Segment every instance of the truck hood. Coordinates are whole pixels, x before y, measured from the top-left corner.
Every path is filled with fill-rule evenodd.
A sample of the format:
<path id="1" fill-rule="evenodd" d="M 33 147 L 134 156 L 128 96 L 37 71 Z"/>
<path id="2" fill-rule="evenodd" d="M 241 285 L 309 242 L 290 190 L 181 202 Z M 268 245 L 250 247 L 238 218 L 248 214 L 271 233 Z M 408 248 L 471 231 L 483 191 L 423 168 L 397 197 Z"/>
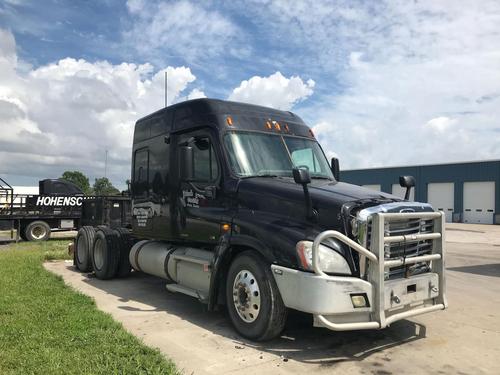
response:
<path id="1" fill-rule="evenodd" d="M 306 215 L 306 207 L 305 198 L 302 186 L 295 183 L 292 178 L 279 178 L 258 177 L 240 180 L 238 190 L 238 198 L 241 206 L 254 210 L 268 212 L 280 216 L 284 216 L 302 221 Z M 343 226 L 340 219 L 341 208 L 345 203 L 363 200 L 381 202 L 401 201 L 402 199 L 392 195 L 351 184 L 333 181 L 315 179 L 308 185 L 314 209 L 318 212 L 318 225 L 327 228 L 335 227 L 339 229 Z"/>
<path id="2" fill-rule="evenodd" d="M 401 200 L 401 198 L 385 193 L 366 188 L 356 185 L 340 182 L 316 179 L 308 185 L 311 196 L 313 200 L 327 200 L 338 205 L 341 205 L 347 202 L 365 199 L 392 199 Z M 263 178 L 258 177 L 254 178 L 240 180 L 239 189 L 239 193 L 249 192 L 253 192 L 264 195 L 277 195 L 282 199 L 304 200 L 303 189 L 301 185 L 295 183 L 292 178 Z"/>

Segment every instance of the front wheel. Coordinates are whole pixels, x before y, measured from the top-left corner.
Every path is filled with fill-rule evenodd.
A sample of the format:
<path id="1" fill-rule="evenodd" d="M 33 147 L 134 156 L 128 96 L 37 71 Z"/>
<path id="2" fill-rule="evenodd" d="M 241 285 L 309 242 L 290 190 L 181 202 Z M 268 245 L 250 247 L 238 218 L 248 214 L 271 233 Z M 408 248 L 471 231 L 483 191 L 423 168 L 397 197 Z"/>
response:
<path id="1" fill-rule="evenodd" d="M 286 322 L 287 312 L 270 269 L 270 265 L 265 263 L 258 255 L 252 252 L 244 252 L 235 258 L 229 269 L 226 286 L 226 292 L 228 312 L 235 329 L 243 336 L 249 339 L 259 341 L 269 340 L 278 336 L 284 328 Z"/>

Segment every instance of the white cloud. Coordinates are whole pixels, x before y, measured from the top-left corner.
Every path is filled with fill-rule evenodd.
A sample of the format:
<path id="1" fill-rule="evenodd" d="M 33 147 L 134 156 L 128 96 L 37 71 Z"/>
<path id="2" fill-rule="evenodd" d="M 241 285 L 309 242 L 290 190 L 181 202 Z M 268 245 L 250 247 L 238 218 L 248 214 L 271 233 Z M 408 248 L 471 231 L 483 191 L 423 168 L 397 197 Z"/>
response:
<path id="1" fill-rule="evenodd" d="M 277 72 L 267 77 L 254 76 L 248 80 L 242 81 L 240 85 L 232 91 L 229 100 L 238 101 L 268 106 L 278 109 L 287 110 L 291 109 L 293 105 L 303 100 L 312 95 L 315 82 L 310 78 L 306 83 L 299 76 L 294 76 L 287 78 L 279 72 Z"/>
<path id="2" fill-rule="evenodd" d="M 162 60 L 166 57 L 181 58 L 191 63 L 197 63 L 200 58 L 217 56 L 223 53 L 230 53 L 231 49 L 226 47 L 239 35 L 239 28 L 223 14 L 215 10 L 207 10 L 198 2 L 191 2 L 186 0 L 171 2 L 166 2 L 135 0 L 128 0 L 127 6 L 133 20 L 132 27 L 124 33 L 124 40 L 134 49 L 141 54 L 151 59 Z"/>
<path id="3" fill-rule="evenodd" d="M 14 39 L 11 33 L 0 29 L 0 173 L 41 177 L 58 177 L 65 169 L 80 169 L 92 177 L 101 176 L 104 171 L 104 152 L 109 149 L 108 175 L 117 184 L 122 185 L 130 173 L 130 161 L 133 126 L 138 118 L 164 106 L 164 76 L 166 71 L 168 75 L 168 103 L 184 99 L 204 96 L 203 92 L 195 88 L 188 93 L 183 93 L 196 78 L 188 67 L 170 67 L 156 72 L 150 64 L 139 65 L 124 63 L 115 65 L 105 61 L 91 62 L 68 58 L 21 73 L 17 69 L 17 59 Z"/>
<path id="4" fill-rule="evenodd" d="M 138 13 L 144 10 L 144 9 L 147 5 L 147 3 L 143 0 L 128 0 L 126 4 L 128 9 L 130 13 Z"/>
<path id="5" fill-rule="evenodd" d="M 201 98 L 205 98 L 206 96 L 204 92 L 196 88 L 192 90 L 187 97 L 187 100 L 191 100 Z"/>
<path id="6" fill-rule="evenodd" d="M 440 133 L 442 133 L 446 131 L 452 131 L 452 130 L 451 126 L 457 123 L 457 120 L 444 116 L 440 116 L 432 119 L 427 122 L 426 125 L 427 126 L 435 130 Z"/>

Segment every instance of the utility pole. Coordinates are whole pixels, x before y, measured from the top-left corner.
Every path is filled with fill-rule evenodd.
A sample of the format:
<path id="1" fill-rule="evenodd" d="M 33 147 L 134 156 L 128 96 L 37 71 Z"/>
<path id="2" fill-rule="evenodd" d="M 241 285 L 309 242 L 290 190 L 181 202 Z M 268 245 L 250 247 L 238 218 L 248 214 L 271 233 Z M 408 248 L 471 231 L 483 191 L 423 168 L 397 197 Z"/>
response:
<path id="1" fill-rule="evenodd" d="M 104 176 L 106 179 L 107 175 L 107 163 L 108 155 L 108 151 L 106 148 L 105 153 L 105 165 Z"/>

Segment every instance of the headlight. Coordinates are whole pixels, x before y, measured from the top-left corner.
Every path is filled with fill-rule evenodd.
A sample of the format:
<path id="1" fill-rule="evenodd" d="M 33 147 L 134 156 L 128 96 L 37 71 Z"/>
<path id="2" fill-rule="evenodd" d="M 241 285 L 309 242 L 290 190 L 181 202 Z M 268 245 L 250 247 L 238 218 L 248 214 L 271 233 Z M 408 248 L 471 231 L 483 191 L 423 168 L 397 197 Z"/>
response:
<path id="1" fill-rule="evenodd" d="M 341 274 L 351 275 L 350 267 L 344 257 L 336 251 L 326 246 L 320 244 L 318 250 L 319 267 L 323 272 Z M 313 242 L 309 241 L 299 241 L 296 245 L 296 250 L 303 268 L 309 270 L 313 270 L 312 265 L 312 248 Z"/>

